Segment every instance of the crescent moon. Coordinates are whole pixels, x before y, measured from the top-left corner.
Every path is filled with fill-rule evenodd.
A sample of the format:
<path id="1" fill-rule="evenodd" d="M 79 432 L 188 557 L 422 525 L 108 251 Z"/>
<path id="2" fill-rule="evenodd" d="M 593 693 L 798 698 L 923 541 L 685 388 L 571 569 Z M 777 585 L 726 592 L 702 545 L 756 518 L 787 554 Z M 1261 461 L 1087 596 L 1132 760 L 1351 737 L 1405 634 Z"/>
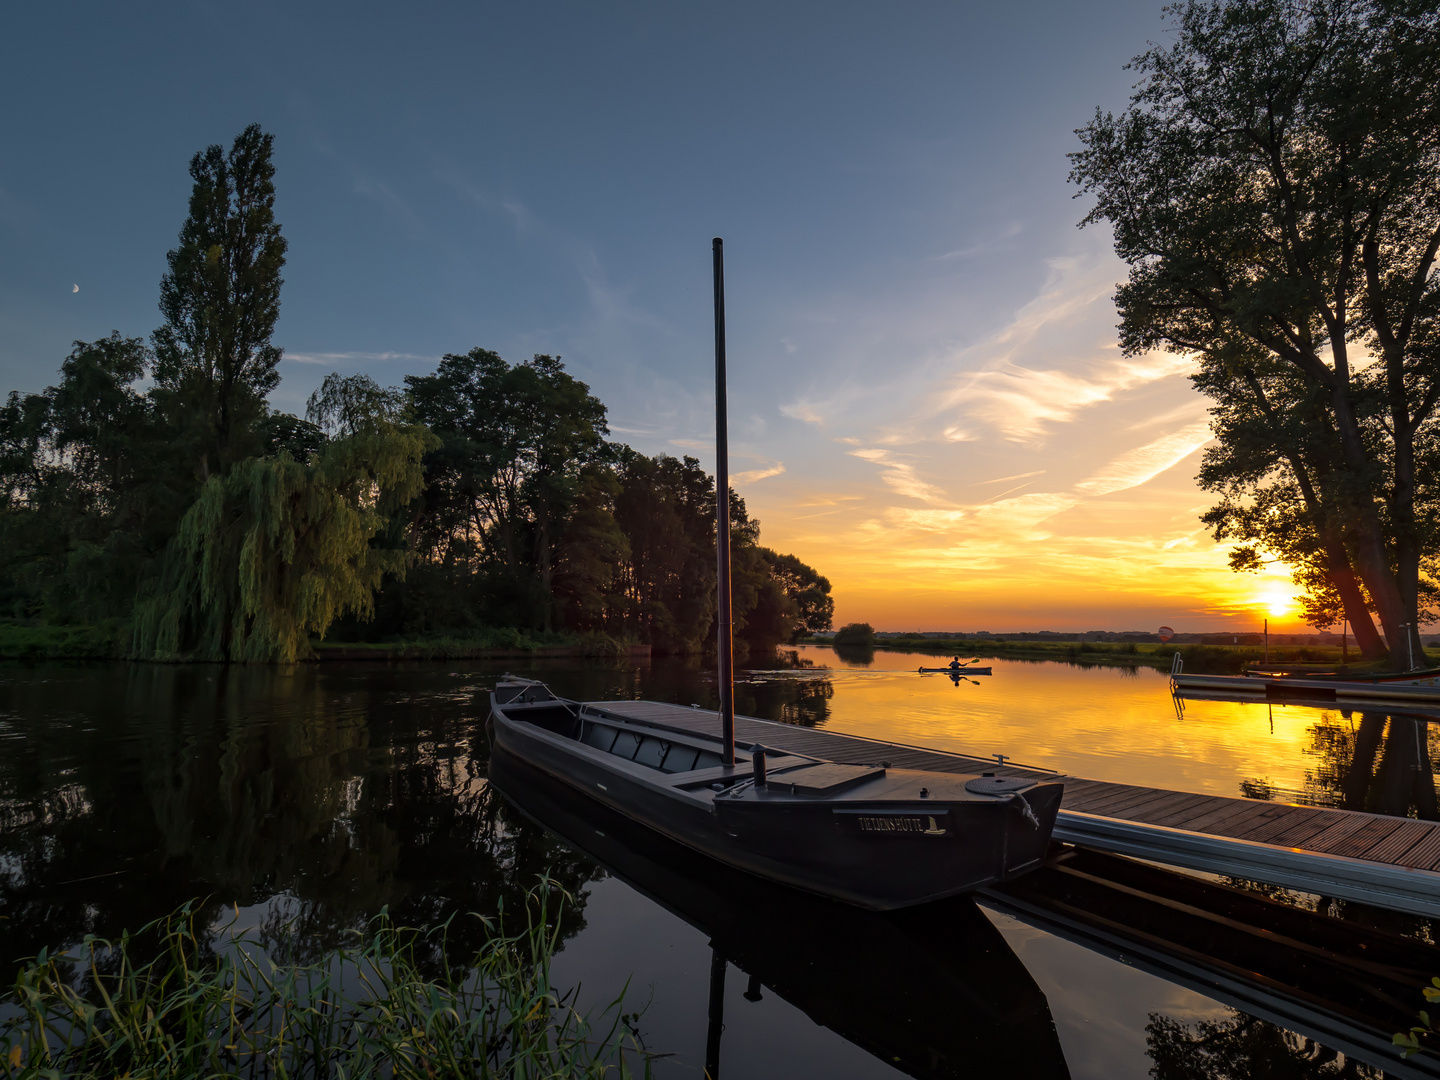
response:
<path id="1" fill-rule="evenodd" d="M 73 284 L 72 289 L 72 293 L 78 293 L 79 289 L 78 284 Z"/>

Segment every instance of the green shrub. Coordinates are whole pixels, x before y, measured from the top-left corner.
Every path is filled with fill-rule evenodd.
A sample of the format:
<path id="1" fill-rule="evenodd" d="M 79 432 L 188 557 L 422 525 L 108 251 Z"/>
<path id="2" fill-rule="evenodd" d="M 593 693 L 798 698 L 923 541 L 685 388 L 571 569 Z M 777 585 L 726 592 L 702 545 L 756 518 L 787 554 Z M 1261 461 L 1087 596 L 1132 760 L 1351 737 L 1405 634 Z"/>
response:
<path id="1" fill-rule="evenodd" d="M 836 646 L 873 646 L 875 642 L 875 633 L 873 627 L 867 623 L 851 623 L 840 628 L 835 634 L 831 643 Z"/>

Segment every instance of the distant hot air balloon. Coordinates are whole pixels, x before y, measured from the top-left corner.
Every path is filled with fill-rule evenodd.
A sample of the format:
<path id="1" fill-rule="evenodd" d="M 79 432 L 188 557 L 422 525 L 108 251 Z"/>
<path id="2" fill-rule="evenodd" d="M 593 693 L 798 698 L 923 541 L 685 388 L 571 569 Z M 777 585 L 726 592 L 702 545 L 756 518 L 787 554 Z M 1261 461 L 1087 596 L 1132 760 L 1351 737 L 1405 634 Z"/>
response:
<path id="1" fill-rule="evenodd" d="M 1175 635 L 1174 629 L 1168 626 L 1161 626 L 1158 631 L 1158 635 L 1162 643 L 1168 643 Z"/>

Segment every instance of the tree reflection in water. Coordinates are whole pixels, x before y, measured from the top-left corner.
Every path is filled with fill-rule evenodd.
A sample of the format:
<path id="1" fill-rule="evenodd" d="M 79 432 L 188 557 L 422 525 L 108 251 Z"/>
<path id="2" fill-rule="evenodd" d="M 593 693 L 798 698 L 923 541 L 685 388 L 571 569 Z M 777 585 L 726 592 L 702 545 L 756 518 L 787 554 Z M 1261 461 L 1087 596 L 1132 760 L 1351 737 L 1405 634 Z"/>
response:
<path id="1" fill-rule="evenodd" d="M 1159 1013 L 1151 1013 L 1146 1028 L 1147 1053 L 1154 1063 L 1150 1075 L 1157 1080 L 1300 1080 L 1378 1079 L 1384 1075 L 1381 1070 L 1344 1057 L 1306 1038 L 1232 1009 L 1229 1019 L 1203 1020 L 1191 1025 Z"/>
<path id="2" fill-rule="evenodd" d="M 1432 820 L 1439 819 L 1434 775 L 1435 741 L 1440 734 L 1427 718 L 1367 711 L 1356 713 L 1343 709 L 1339 723 L 1330 718 L 1310 728 L 1310 752 L 1317 766 L 1307 772 L 1304 801 L 1354 810 Z"/>
<path id="3" fill-rule="evenodd" d="M 6 979 L 18 959 L 92 933 L 108 937 L 139 926 L 193 897 L 204 897 L 213 917 L 222 905 L 259 905 L 262 934 L 311 960 L 387 905 L 400 923 L 433 925 L 455 912 L 519 911 L 526 889 L 546 871 L 578 900 L 564 921 L 567 937 L 583 928 L 584 884 L 601 872 L 504 808 L 487 788 L 484 708 L 463 685 L 452 696 L 427 691 L 419 708 L 404 673 L 350 676 L 307 668 L 135 666 L 70 669 L 68 678 L 17 679 L 6 684 L 0 777 L 0 954 Z M 451 941 L 468 952 L 478 921 L 460 920 Z"/>

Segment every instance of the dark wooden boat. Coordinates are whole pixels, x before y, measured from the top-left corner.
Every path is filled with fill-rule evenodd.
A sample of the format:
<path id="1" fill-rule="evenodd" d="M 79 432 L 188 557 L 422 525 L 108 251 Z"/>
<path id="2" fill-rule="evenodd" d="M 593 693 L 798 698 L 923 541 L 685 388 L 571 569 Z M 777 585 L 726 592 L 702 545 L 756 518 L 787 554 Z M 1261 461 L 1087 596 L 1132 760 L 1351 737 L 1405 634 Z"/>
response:
<path id="1" fill-rule="evenodd" d="M 883 760 L 869 765 L 842 764 L 750 746 L 750 760 L 725 766 L 720 733 L 708 737 L 657 722 L 639 722 L 607 711 L 603 703 L 583 703 L 556 698 L 542 683 L 507 678 L 490 695 L 494 746 L 614 811 L 704 855 L 764 878 L 871 909 L 900 908 L 1002 882 L 1043 864 L 1064 787 L 1059 782 L 890 768 Z"/>
<path id="2" fill-rule="evenodd" d="M 1046 856 L 1063 788 L 1053 781 L 893 769 L 884 761 L 861 765 L 767 752 L 761 745 L 748 746 L 750 762 L 736 762 L 734 699 L 722 241 L 713 241 L 716 359 L 716 498 L 719 731 L 710 735 L 607 711 L 604 704 L 560 700 L 539 682 L 506 678 L 490 695 L 494 746 L 624 816 L 723 863 L 773 881 L 873 909 L 900 908 L 994 884 L 1038 867 Z"/>
<path id="3" fill-rule="evenodd" d="M 705 1069 L 710 1076 L 741 1075 L 726 1069 L 720 1036 L 728 1017 L 721 1008 L 745 1009 L 773 993 L 886 1064 L 920 1080 L 958 1080 L 988 1076 L 1068 1080 L 1069 1072 L 1045 995 L 989 919 L 970 898 L 960 897 L 921 909 L 888 913 L 870 912 L 802 893 L 729 869 L 600 806 L 501 752 L 491 757 L 488 775 L 493 786 L 513 807 L 699 931 L 714 951 L 709 980 L 710 1028 Z M 691 969 L 691 985 L 667 985 L 670 1012 L 701 1004 L 706 973 Z M 726 966 L 738 967 L 749 985 L 741 1002 L 725 992 Z"/>

